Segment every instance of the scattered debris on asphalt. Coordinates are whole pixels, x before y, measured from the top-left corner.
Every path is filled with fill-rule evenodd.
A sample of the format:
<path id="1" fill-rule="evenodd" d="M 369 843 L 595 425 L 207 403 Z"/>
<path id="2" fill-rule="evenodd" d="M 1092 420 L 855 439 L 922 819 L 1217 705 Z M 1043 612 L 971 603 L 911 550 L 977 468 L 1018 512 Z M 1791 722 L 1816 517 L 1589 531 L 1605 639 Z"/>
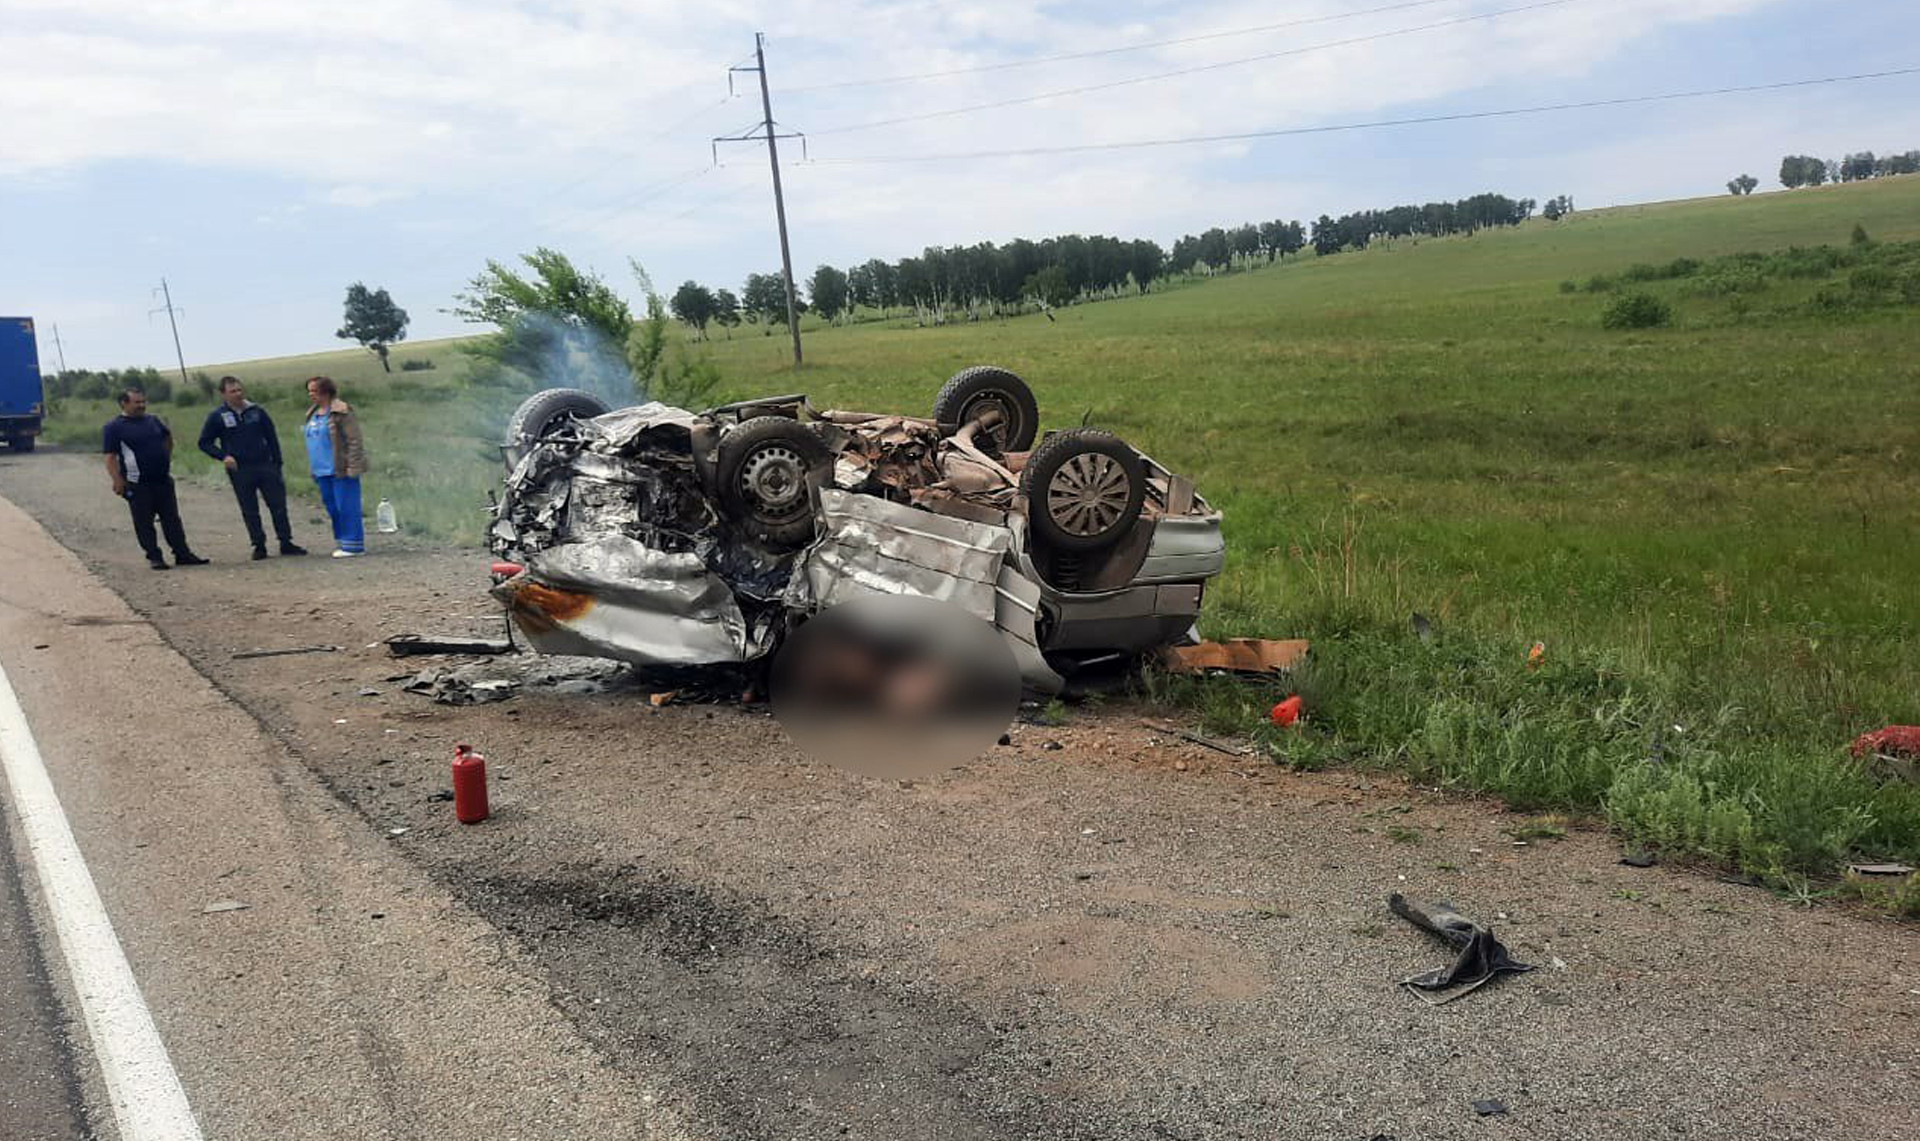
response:
<path id="1" fill-rule="evenodd" d="M 340 647 L 332 645 L 310 645 L 306 646 L 283 648 L 258 648 L 233 653 L 233 659 L 245 659 L 334 652 L 339 651 Z"/>
<path id="2" fill-rule="evenodd" d="M 203 908 L 203 914 L 221 913 L 248 909 L 250 905 L 236 900 L 229 900 L 215 901 Z"/>
<path id="3" fill-rule="evenodd" d="M 485 655 L 499 655 L 511 652 L 514 648 L 509 640 L 402 634 L 384 640 L 390 654 L 395 657 L 446 654 Z"/>
<path id="4" fill-rule="evenodd" d="M 529 688 L 564 694 L 584 695 L 605 692 L 628 678 L 632 671 L 623 663 L 595 658 L 557 657 L 521 655 L 512 658 L 494 659 L 457 666 L 423 669 L 402 687 L 406 692 L 429 697 L 438 704 L 464 706 L 504 701 Z"/>
<path id="5" fill-rule="evenodd" d="M 1434 969 L 1405 979 L 1402 984 L 1433 1005 L 1444 1004 L 1471 992 L 1499 974 L 1531 971 L 1533 967 L 1513 960 L 1491 930 L 1462 915 L 1447 903 L 1418 904 L 1396 892 L 1389 897 L 1388 906 L 1393 913 L 1445 941 L 1458 951 L 1455 961 L 1447 967 Z"/>
<path id="6" fill-rule="evenodd" d="M 1233 674 L 1272 676 L 1288 673 L 1306 657 L 1311 646 L 1306 639 L 1281 640 L 1243 638 L 1166 647 L 1161 654 L 1161 664 L 1168 672 L 1199 674 Z"/>

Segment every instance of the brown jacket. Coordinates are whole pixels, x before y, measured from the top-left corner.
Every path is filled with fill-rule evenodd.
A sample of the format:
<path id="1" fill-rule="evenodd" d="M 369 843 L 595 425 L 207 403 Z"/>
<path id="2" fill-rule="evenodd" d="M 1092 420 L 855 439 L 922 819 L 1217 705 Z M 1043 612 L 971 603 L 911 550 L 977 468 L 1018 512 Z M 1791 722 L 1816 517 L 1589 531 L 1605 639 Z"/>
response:
<path id="1" fill-rule="evenodd" d="M 329 409 L 329 433 L 331 437 L 335 468 L 333 475 L 339 477 L 358 477 L 367 471 L 368 466 L 362 433 L 350 406 L 336 398 Z M 311 419 L 318 409 L 310 409 L 307 419 Z"/>

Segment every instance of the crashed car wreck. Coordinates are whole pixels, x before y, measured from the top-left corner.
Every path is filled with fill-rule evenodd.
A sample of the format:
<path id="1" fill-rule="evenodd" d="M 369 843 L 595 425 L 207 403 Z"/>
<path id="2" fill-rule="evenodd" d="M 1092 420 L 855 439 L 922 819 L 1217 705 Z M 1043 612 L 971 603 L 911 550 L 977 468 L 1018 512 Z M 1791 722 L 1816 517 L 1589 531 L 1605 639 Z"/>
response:
<path id="1" fill-rule="evenodd" d="M 1206 584 L 1223 566 L 1220 515 L 1181 478 L 1101 429 L 1084 427 L 1040 435 L 1035 395 L 1017 375 L 996 367 L 973 367 L 955 375 L 939 392 L 930 417 L 815 409 L 804 394 L 733 403 L 696 413 L 655 402 L 614 410 L 588 391 L 550 388 L 525 400 L 510 421 L 502 453 L 510 469 L 490 527 L 494 587 L 515 628 L 537 652 L 614 658 L 642 667 L 695 667 L 758 662 L 776 650 L 789 630 L 825 608 L 873 595 L 913 595 L 948 602 L 992 625 L 1006 637 L 1027 689 L 1060 693 L 1074 676 L 1192 638 Z"/>

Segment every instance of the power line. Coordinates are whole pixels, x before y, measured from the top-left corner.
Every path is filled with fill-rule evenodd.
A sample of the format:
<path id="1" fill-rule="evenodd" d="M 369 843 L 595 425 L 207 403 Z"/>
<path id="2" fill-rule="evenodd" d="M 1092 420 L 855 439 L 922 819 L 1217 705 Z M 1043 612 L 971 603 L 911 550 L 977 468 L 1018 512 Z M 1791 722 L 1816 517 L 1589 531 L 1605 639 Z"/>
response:
<path id="1" fill-rule="evenodd" d="M 1426 24 L 1259 54 L 1153 74 L 1115 80 L 977 104 L 816 130 L 813 135 L 837 134 L 903 124 L 1086 94 L 1228 68 L 1253 63 L 1375 41 L 1526 12 L 1584 2 L 1580 0 L 1540 0 L 1521 6 L 1451 18 Z"/>
<path id="2" fill-rule="evenodd" d="M 971 160 L 983 158 L 1021 157 L 1217 143 L 1488 119 L 1575 110 L 1613 107 L 1799 88 L 1896 77 L 1920 74 L 1920 66 L 1874 72 L 1769 83 L 1500 109 L 1304 127 L 1282 128 L 1198 136 L 935 154 L 815 158 L 808 165 L 858 165 Z"/>
<path id="3" fill-rule="evenodd" d="M 1123 54 L 1339 21 L 1403 10 L 1457 2 L 1453 0 L 1403 0 L 1403 2 L 1365 9 L 1182 37 L 1002 62 L 895 76 L 841 81 L 784 89 L 783 94 L 794 95 L 867 86 L 894 85 L 967 75 L 1009 70 Z"/>
<path id="4" fill-rule="evenodd" d="M 640 152 L 636 150 L 616 154 L 584 175 L 562 185 L 545 196 L 547 201 L 553 201 L 597 179 L 617 167 L 638 157 Z M 667 126 L 642 137 L 641 144 L 653 142 L 732 102 L 734 96 L 730 95 L 705 105 Z M 475 239 L 490 234 L 500 227 L 496 222 L 443 243 L 420 259 L 424 262 L 432 262 Z M 590 206 L 563 217 L 571 217 L 586 213 L 597 213 L 609 204 Z"/>

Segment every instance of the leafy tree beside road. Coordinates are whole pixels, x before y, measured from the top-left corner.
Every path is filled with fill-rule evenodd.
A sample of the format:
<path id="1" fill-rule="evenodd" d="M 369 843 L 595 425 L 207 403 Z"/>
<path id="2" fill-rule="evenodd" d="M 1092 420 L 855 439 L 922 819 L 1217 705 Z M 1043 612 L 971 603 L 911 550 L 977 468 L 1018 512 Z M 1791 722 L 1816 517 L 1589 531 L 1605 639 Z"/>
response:
<path id="1" fill-rule="evenodd" d="M 1736 196 L 1751 195 L 1758 185 L 1758 179 L 1748 174 L 1743 173 L 1727 183 L 1729 193 Z"/>
<path id="2" fill-rule="evenodd" d="M 693 328 L 704 340 L 706 327 L 718 314 L 717 296 L 705 287 L 689 279 L 677 289 L 670 302 L 670 307 L 674 317 Z"/>
<path id="3" fill-rule="evenodd" d="M 807 285 L 811 306 L 822 318 L 830 323 L 849 308 L 849 274 L 829 265 L 818 266 Z"/>
<path id="4" fill-rule="evenodd" d="M 393 302 L 386 289 L 370 290 L 362 283 L 355 282 L 346 289 L 343 326 L 335 333 L 338 338 L 355 340 L 378 356 L 385 371 L 390 372 L 389 353 L 390 346 L 405 339 L 409 318 L 407 312 Z"/>

